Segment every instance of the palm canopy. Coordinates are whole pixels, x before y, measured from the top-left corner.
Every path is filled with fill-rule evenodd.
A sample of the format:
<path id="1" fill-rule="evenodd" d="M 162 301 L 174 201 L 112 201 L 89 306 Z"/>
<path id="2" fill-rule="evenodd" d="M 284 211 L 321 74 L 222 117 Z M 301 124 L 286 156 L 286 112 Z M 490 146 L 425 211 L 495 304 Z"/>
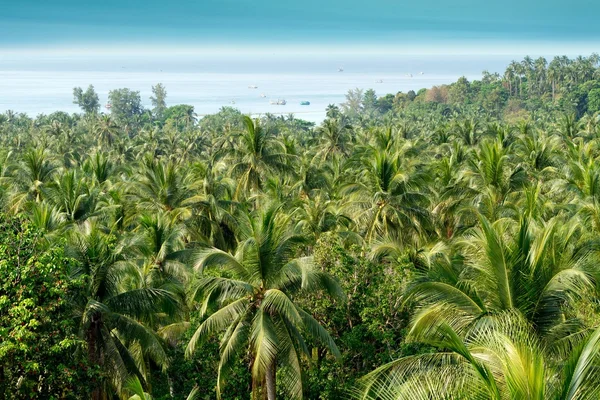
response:
<path id="1" fill-rule="evenodd" d="M 242 190 L 247 193 L 251 191 L 260 189 L 268 173 L 283 172 L 290 170 L 287 160 L 291 156 L 286 153 L 285 147 L 280 141 L 276 139 L 271 131 L 267 128 L 262 126 L 258 120 L 253 120 L 249 117 L 243 116 L 244 129 L 237 136 L 238 142 L 234 152 L 234 164 L 231 170 L 234 175 L 239 176 L 238 194 Z"/>
<path id="2" fill-rule="evenodd" d="M 235 356 L 248 349 L 251 355 L 251 370 L 255 394 L 261 386 L 271 400 L 275 394 L 275 371 L 279 365 L 280 387 L 288 393 L 289 398 L 301 398 L 303 392 L 299 357 L 303 353 L 308 354 L 308 346 L 304 338 L 307 333 L 324 343 L 336 357 L 340 354 L 333 340 L 323 327 L 295 301 L 294 295 L 301 292 L 310 293 L 320 290 L 341 299 L 341 290 L 337 282 L 322 271 L 314 268 L 311 257 L 302 256 L 301 248 L 306 239 L 292 233 L 289 217 L 283 214 L 280 206 L 272 205 L 265 210 L 240 215 L 238 230 L 239 244 L 234 255 L 213 248 L 201 251 L 197 255 L 195 265 L 197 270 L 203 272 L 196 289 L 195 298 L 202 300 L 199 310 L 201 314 L 210 314 L 198 328 L 189 343 L 186 353 L 191 356 L 202 338 L 224 331 L 221 341 L 221 357 L 218 369 L 218 393 L 222 392 L 227 372 Z M 221 273 L 210 273 L 217 267 Z"/>
<path id="3" fill-rule="evenodd" d="M 180 305 L 170 291 L 159 288 L 145 287 L 126 289 L 122 285 L 131 274 L 137 274 L 125 261 L 123 248 L 115 244 L 110 234 L 106 234 L 100 226 L 91 222 L 86 222 L 80 227 L 72 231 L 68 246 L 69 254 L 78 261 L 78 267 L 72 275 L 85 277 L 87 285 L 83 295 L 73 301 L 81 336 L 87 343 L 89 357 L 91 361 L 101 366 L 107 374 L 113 387 L 120 391 L 130 375 L 142 376 L 140 371 L 144 368 L 131 349 L 136 347 L 143 357 L 151 359 L 158 365 L 166 366 L 168 359 L 159 337 L 146 323 L 163 313 L 175 316 Z M 94 399 L 102 397 L 102 392 L 109 392 L 108 388 L 98 388 L 93 394 Z"/>
<path id="4" fill-rule="evenodd" d="M 545 223 L 535 222 L 526 217 L 519 223 L 503 220 L 492 223 L 483 216 L 479 216 L 481 227 L 473 228 L 468 236 L 458 244 L 462 251 L 454 254 L 441 252 L 425 262 L 426 267 L 416 272 L 414 281 L 407 296 L 420 302 L 422 307 L 436 307 L 440 304 L 448 305 L 444 310 L 447 316 L 454 309 L 466 326 L 475 322 L 484 315 L 517 309 L 529 320 L 540 334 L 547 333 L 557 324 L 564 320 L 563 305 L 575 304 L 579 294 L 586 288 L 591 288 L 600 276 L 600 271 L 596 266 L 593 242 L 582 241 L 582 231 L 576 219 L 564 221 L 557 217 Z"/>
<path id="5" fill-rule="evenodd" d="M 449 323 L 437 314 L 424 312 L 417 316 L 408 339 L 426 343 L 441 352 L 406 357 L 383 366 L 363 378 L 361 390 L 356 392 L 356 398 L 389 400 L 442 398 L 447 399 L 565 399 L 596 399 L 600 394 L 600 376 L 598 366 L 600 359 L 600 328 L 583 332 L 578 344 L 547 344 L 540 340 L 529 323 L 519 313 L 509 312 L 485 318 L 470 331 L 462 335 Z"/>
<path id="6" fill-rule="evenodd" d="M 354 183 L 349 183 L 342 189 L 342 193 L 349 195 L 346 207 L 350 215 L 354 215 L 366 242 L 370 243 L 378 235 L 386 235 L 391 232 L 403 232 L 407 237 L 411 234 L 421 234 L 428 228 L 429 216 L 426 208 L 428 200 L 425 194 L 421 191 L 426 181 L 425 175 L 412 165 L 406 165 L 402 160 L 402 153 L 368 148 L 357 159 L 351 160 L 351 164 L 356 163 L 362 167 L 362 171 Z"/>

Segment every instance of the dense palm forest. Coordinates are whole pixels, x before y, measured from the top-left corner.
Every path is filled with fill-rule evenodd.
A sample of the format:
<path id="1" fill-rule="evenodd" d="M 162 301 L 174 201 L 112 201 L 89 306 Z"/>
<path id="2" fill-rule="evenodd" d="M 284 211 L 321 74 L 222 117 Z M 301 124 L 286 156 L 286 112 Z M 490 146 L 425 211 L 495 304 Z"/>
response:
<path id="1" fill-rule="evenodd" d="M 82 114 L 55 113 L 34 118 L 8 111 L 0 117 L 0 399 L 61 398 L 122 399 L 472 399 L 596 399 L 600 397 L 600 188 L 600 72 L 598 56 L 531 60 L 510 63 L 504 75 L 484 73 L 481 81 L 458 80 L 454 84 L 378 97 L 373 90 L 349 90 L 345 104 L 328 106 L 326 119 L 319 126 L 290 116 L 267 115 L 253 119 L 229 107 L 198 120 L 191 105 L 168 106 L 165 86 L 153 86 L 152 109 L 144 109 L 138 92 L 120 88 L 110 93 L 110 112 L 102 113 L 94 87 L 74 89 L 74 102 L 81 106 Z"/>

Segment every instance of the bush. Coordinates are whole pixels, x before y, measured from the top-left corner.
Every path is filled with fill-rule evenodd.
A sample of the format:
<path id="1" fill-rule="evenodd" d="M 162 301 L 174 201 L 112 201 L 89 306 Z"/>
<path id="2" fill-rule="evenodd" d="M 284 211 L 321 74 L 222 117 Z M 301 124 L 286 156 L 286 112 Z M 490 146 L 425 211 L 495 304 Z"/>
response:
<path id="1" fill-rule="evenodd" d="M 0 215 L 0 398 L 19 399 L 89 398 L 89 381 L 97 378 L 97 373 L 86 365 L 85 357 L 78 351 L 83 343 L 78 339 L 69 299 L 81 288 L 81 283 L 70 279 L 68 275 L 72 262 L 65 257 L 60 247 L 45 251 L 38 249 L 38 236 L 21 218 L 11 219 Z"/>

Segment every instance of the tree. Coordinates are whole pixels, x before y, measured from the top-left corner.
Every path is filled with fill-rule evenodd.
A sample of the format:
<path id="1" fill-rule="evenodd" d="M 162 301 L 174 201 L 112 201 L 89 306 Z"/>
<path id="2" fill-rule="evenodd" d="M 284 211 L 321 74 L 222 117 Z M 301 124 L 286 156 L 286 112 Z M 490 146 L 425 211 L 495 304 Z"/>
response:
<path id="1" fill-rule="evenodd" d="M 364 100 L 363 90 L 358 88 L 348 90 L 346 97 L 346 101 L 341 104 L 343 110 L 345 114 L 351 118 L 358 116 L 364 109 L 363 98 Z"/>
<path id="2" fill-rule="evenodd" d="M 377 107 L 377 96 L 375 90 L 371 89 L 367 89 L 364 94 L 363 99 L 364 110 L 368 113 L 375 111 L 376 111 Z"/>
<path id="3" fill-rule="evenodd" d="M 162 83 L 158 83 L 156 86 L 152 86 L 152 90 L 153 94 L 150 98 L 153 108 L 153 113 L 157 119 L 162 120 L 164 115 L 164 113 L 167 108 L 166 101 L 167 93 L 166 89 Z"/>
<path id="4" fill-rule="evenodd" d="M 351 217 L 357 224 L 361 235 L 368 244 L 379 237 L 390 235 L 400 236 L 404 239 L 421 234 L 428 224 L 428 214 L 425 208 L 427 202 L 425 194 L 420 192 L 420 188 L 424 186 L 424 175 L 414 172 L 414 166 L 402 164 L 402 154 L 385 150 L 367 149 L 362 157 L 358 160 L 363 168 L 360 175 L 356 176 L 355 182 L 345 186 L 342 192 L 349 197 L 346 206 Z"/>
<path id="5" fill-rule="evenodd" d="M 448 99 L 450 103 L 458 104 L 462 104 L 468 101 L 470 90 L 470 82 L 464 77 L 460 77 L 454 84 L 450 85 L 448 92 Z"/>
<path id="6" fill-rule="evenodd" d="M 124 124 L 135 122 L 135 118 L 142 115 L 144 110 L 142 105 L 139 91 L 133 91 L 126 88 L 122 88 L 109 91 L 109 101 L 111 113 L 119 123 Z"/>
<path id="7" fill-rule="evenodd" d="M 74 87 L 73 92 L 74 98 L 73 103 L 78 105 L 86 114 L 94 114 L 98 113 L 100 106 L 99 98 L 97 93 L 95 91 L 93 85 L 89 85 L 85 93 L 81 87 Z"/>
<path id="8" fill-rule="evenodd" d="M 160 321 L 160 315 L 166 315 L 165 323 L 177 315 L 179 306 L 176 298 L 168 289 L 148 287 L 124 289 L 122 284 L 130 274 L 136 276 L 137 272 L 130 263 L 124 263 L 124 248 L 116 246 L 114 238 L 103 232 L 96 222 L 87 221 L 71 232 L 67 253 L 77 261 L 77 265 L 72 274 L 73 278 L 85 280 L 85 285 L 81 294 L 72 301 L 80 338 L 85 341 L 86 354 L 91 365 L 97 365 L 108 376 L 108 381 L 94 388 L 91 398 L 94 400 L 101 399 L 113 390 L 121 391 L 131 374 L 143 378 L 140 370 L 148 357 L 157 365 L 165 367 L 167 363 L 167 356 L 158 335 L 147 325 L 152 322 Z"/>
<path id="9" fill-rule="evenodd" d="M 272 132 L 267 128 L 263 127 L 257 119 L 253 121 L 250 117 L 244 115 L 243 120 L 245 129 L 237 135 L 238 141 L 238 145 L 235 149 L 235 158 L 236 162 L 232 167 L 231 171 L 236 175 L 240 177 L 237 192 L 238 194 L 242 190 L 249 194 L 252 191 L 256 191 L 262 187 L 268 173 L 277 171 L 284 172 L 289 170 L 288 165 L 286 163 L 288 156 L 282 143 L 273 137 Z"/>
<path id="10" fill-rule="evenodd" d="M 377 104 L 376 104 L 378 111 L 382 114 L 384 114 L 391 110 L 393 106 L 394 96 L 393 94 L 387 94 L 384 96 L 382 96 L 377 99 Z"/>
<path id="11" fill-rule="evenodd" d="M 541 341 L 536 337 L 531 326 L 517 314 L 505 313 L 488 317 L 486 323 L 481 324 L 470 332 L 464 334 L 457 326 L 421 313 L 410 333 L 410 340 L 419 341 L 444 351 L 403 358 L 383 366 L 363 379 L 363 391 L 356 397 L 363 399 L 421 399 L 442 398 L 463 399 L 482 398 L 498 400 L 503 399 L 594 399 L 600 395 L 600 378 L 595 361 L 600 355 L 600 328 L 580 334 L 582 339 L 576 346 L 571 343 L 549 343 Z"/>
<path id="12" fill-rule="evenodd" d="M 327 106 L 326 113 L 327 118 L 334 119 L 339 118 L 340 114 L 340 110 L 338 106 L 334 104 L 330 104 Z"/>
<path id="13" fill-rule="evenodd" d="M 79 350 L 83 347 L 83 343 L 77 336 L 77 328 L 72 317 L 70 299 L 78 295 L 82 287 L 82 280 L 72 280 L 69 275 L 74 261 L 65 256 L 60 246 L 44 250 L 42 237 L 23 218 L 0 217 L 0 326 L 0 398 L 28 399 L 66 398 L 73 399 L 89 397 L 91 382 L 99 379 L 98 371 L 90 367 Z"/>
<path id="14" fill-rule="evenodd" d="M 339 352 L 331 336 L 310 314 L 295 303 L 293 295 L 299 292 L 315 293 L 322 289 L 335 298 L 341 298 L 341 291 L 338 284 L 325 273 L 315 268 L 310 256 L 300 256 L 304 238 L 290 233 L 289 218 L 281 213 L 280 206 L 272 205 L 249 215 L 242 215 L 238 218 L 240 242 L 234 255 L 215 249 L 202 250 L 197 255 L 195 265 L 197 270 L 204 272 L 195 294 L 195 299 L 204 299 L 200 312 L 210 314 L 197 329 L 188 345 L 186 352 L 191 357 L 202 338 L 223 331 L 217 386 L 218 393 L 222 393 L 227 371 L 236 355 L 249 350 L 253 392 L 256 396 L 261 391 L 270 400 L 275 400 L 276 384 L 287 393 L 287 398 L 302 398 L 303 392 L 301 374 L 300 353 L 310 354 L 304 336 L 308 333 L 325 344 L 335 356 L 339 358 Z M 213 267 L 224 271 L 220 274 L 208 274 Z M 279 366 L 279 378 L 276 382 L 276 372 Z"/>
<path id="15" fill-rule="evenodd" d="M 588 113 L 593 114 L 600 111 L 600 88 L 596 88 L 591 90 L 588 95 L 587 104 L 587 109 Z"/>
<path id="16" fill-rule="evenodd" d="M 351 126 L 347 124 L 339 119 L 335 119 L 329 118 L 323 122 L 322 126 L 317 129 L 321 136 L 320 140 L 322 149 L 316 154 L 324 159 L 327 159 L 333 157 L 347 155 L 349 151 L 348 132 Z"/>
<path id="17" fill-rule="evenodd" d="M 180 105 L 173 106 L 169 107 L 164 110 L 163 117 L 166 122 L 173 121 L 180 130 L 183 130 L 184 128 L 188 128 L 194 125 L 196 121 L 196 114 L 194 111 L 194 107 L 189 105 L 180 104 Z"/>

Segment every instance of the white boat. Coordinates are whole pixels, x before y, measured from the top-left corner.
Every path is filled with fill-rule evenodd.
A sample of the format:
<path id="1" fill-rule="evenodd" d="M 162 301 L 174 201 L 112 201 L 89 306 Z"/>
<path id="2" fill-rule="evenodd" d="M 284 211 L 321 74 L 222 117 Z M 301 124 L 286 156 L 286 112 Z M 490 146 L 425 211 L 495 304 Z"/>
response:
<path id="1" fill-rule="evenodd" d="M 381 80 L 377 80 L 376 83 L 383 83 L 383 80 L 379 79 Z"/>
<path id="2" fill-rule="evenodd" d="M 406 74 L 407 77 L 411 78 L 414 76 L 411 74 Z"/>
<path id="3" fill-rule="evenodd" d="M 249 85 L 248 88 L 251 89 L 256 89 L 259 87 L 255 85 Z"/>
<path id="4" fill-rule="evenodd" d="M 424 72 L 420 72 L 420 75 L 424 75 Z"/>
<path id="5" fill-rule="evenodd" d="M 272 105 L 286 105 L 286 103 L 287 103 L 285 99 L 279 99 L 275 100 L 271 100 L 270 103 Z"/>
<path id="6" fill-rule="evenodd" d="M 343 67 L 339 67 L 338 70 L 338 72 L 343 72 L 344 71 Z"/>
<path id="7" fill-rule="evenodd" d="M 267 96 L 263 93 L 261 93 L 260 96 L 261 98 L 265 98 Z"/>
<path id="8" fill-rule="evenodd" d="M 109 110 L 111 109 L 112 105 L 111 103 L 107 103 L 105 106 L 106 109 Z"/>
<path id="9" fill-rule="evenodd" d="M 231 100 L 230 104 L 233 104 L 231 105 L 236 104 L 235 101 L 236 100 Z"/>

